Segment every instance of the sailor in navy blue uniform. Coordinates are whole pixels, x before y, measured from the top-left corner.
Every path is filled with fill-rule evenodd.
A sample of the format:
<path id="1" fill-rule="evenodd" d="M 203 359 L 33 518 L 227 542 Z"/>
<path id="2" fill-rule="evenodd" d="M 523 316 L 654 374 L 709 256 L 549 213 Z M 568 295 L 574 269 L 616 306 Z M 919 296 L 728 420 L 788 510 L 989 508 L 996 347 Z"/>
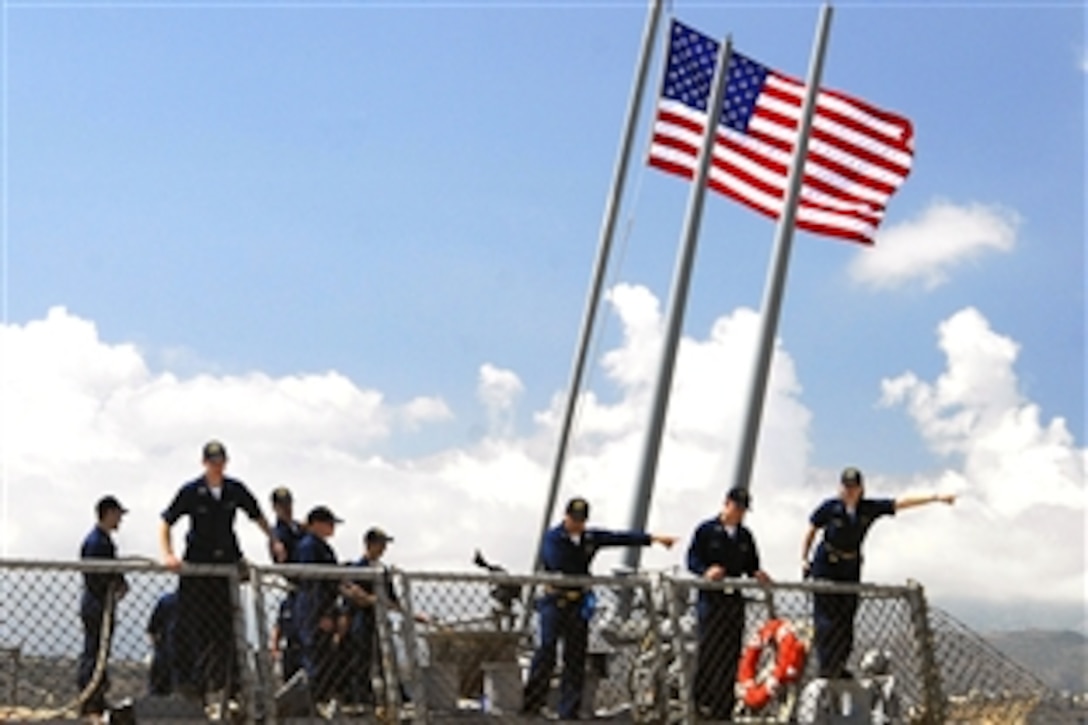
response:
<path id="1" fill-rule="evenodd" d="M 716 720 L 732 720 L 735 701 L 734 687 L 745 622 L 745 604 L 741 591 L 734 589 L 700 589 L 697 606 L 698 628 L 697 666 L 694 685 L 694 701 L 703 716 Z M 769 584 L 770 578 L 761 569 L 758 548 L 751 532 L 742 522 L 751 504 L 750 493 L 742 487 L 728 490 L 720 515 L 700 523 L 694 534 L 687 555 L 687 567 L 692 574 L 712 582 L 719 582 L 726 578 L 754 577 L 761 582 Z"/>
<path id="2" fill-rule="evenodd" d="M 345 702 L 350 705 L 375 705 L 371 673 L 378 648 L 376 609 L 377 597 L 374 579 L 359 579 L 341 588 L 346 605 L 346 613 L 349 617 L 344 655 L 341 660 L 347 673 L 345 685 L 346 693 Z M 382 572 L 381 583 L 386 595 L 386 602 L 390 609 L 400 612 L 400 604 L 389 568 L 382 562 L 382 558 L 393 537 L 380 527 L 372 527 L 364 534 L 364 555 L 349 566 Z M 429 624 L 433 620 L 425 613 L 415 613 L 414 620 L 420 624 Z M 402 683 L 400 688 L 401 700 L 407 703 L 410 699 Z M 395 652 L 392 657 L 395 664 Z"/>
<path id="3" fill-rule="evenodd" d="M 335 642 L 340 580 L 327 578 L 301 578 L 298 583 L 294 614 L 302 646 L 302 664 L 310 683 L 311 693 L 315 702 L 326 702 L 333 693 L 336 660 L 335 655 Z M 336 524 L 343 523 L 327 506 L 316 506 L 307 515 L 307 532 L 298 545 L 297 551 L 298 563 L 328 566 L 334 566 L 338 563 L 335 552 L 326 541 L 334 535 Z"/>
<path id="4" fill-rule="evenodd" d="M 825 500 L 810 517 L 810 526 L 803 539 L 802 564 L 804 574 L 818 580 L 848 583 L 860 583 L 862 558 L 861 545 L 870 527 L 880 517 L 894 515 L 901 510 L 935 502 L 954 504 L 955 494 L 934 494 L 901 497 L 897 499 L 865 499 L 862 473 L 857 468 L 849 467 L 842 472 L 839 497 Z M 819 661 L 819 676 L 827 678 L 852 677 L 845 665 L 853 647 L 854 619 L 858 605 L 857 593 L 814 593 L 815 644 Z M 809 553 L 818 530 L 823 530 L 823 536 L 810 563 Z"/>
<path id="5" fill-rule="evenodd" d="M 289 680 L 301 667 L 301 644 L 297 627 L 294 623 L 293 618 L 296 595 L 296 582 L 289 580 L 290 590 L 281 602 L 271 637 L 272 654 L 274 658 L 281 657 L 282 674 L 284 681 Z M 281 486 L 272 491 L 271 499 L 276 521 L 273 528 L 276 540 L 282 543 L 286 553 L 283 563 L 298 563 L 297 548 L 305 533 L 305 529 L 293 516 L 293 497 L 289 489 Z M 271 552 L 272 560 L 276 562 L 275 553 Z M 284 640 L 284 647 L 280 649 L 280 640 Z"/>
<path id="6" fill-rule="evenodd" d="M 235 515 L 240 508 L 269 537 L 277 561 L 282 561 L 286 554 L 284 545 L 276 539 L 255 498 L 242 482 L 224 475 L 228 455 L 222 443 L 213 440 L 203 447 L 204 475 L 182 486 L 169 506 L 162 513 L 160 525 L 160 544 L 164 565 L 175 572 L 181 569 L 181 563 L 174 554 L 170 529 L 183 516 L 189 516 L 184 562 L 200 564 L 237 564 L 243 557 L 234 530 Z M 224 577 L 181 576 L 178 588 L 178 612 L 174 642 L 175 690 L 186 696 L 198 696 L 227 685 L 227 675 L 237 673 L 237 662 L 234 654 L 233 617 L 228 580 Z M 239 684 L 233 676 L 229 685 L 236 689 Z"/>
<path id="7" fill-rule="evenodd" d="M 77 684 L 81 692 L 91 683 L 101 644 L 101 636 L 104 617 L 110 598 L 117 600 L 127 592 L 127 585 L 122 574 L 91 573 L 84 573 L 84 586 L 80 606 L 80 616 L 83 627 L 83 647 L 78 663 Z M 127 511 L 114 496 L 105 496 L 96 503 L 96 524 L 82 542 L 80 556 L 84 559 L 116 559 L 116 548 L 110 534 L 119 527 L 122 517 Z M 106 710 L 105 696 L 109 686 L 108 676 L 104 671 L 98 685 L 82 705 L 81 714 L 88 715 L 93 719 L 100 717 Z"/>
<path id="8" fill-rule="evenodd" d="M 147 632 L 153 649 L 151 664 L 149 670 L 149 692 L 153 695 L 171 695 L 173 674 L 172 659 L 172 649 L 173 633 L 177 616 L 177 592 L 170 592 L 160 597 L 153 610 L 147 626 Z"/>
<path id="9" fill-rule="evenodd" d="M 559 718 L 569 720 L 578 719 L 581 706 L 585 672 L 589 621 L 592 616 L 592 598 L 589 591 L 581 586 L 548 586 L 537 604 L 540 620 L 540 642 L 532 660 L 530 673 L 524 689 L 522 710 L 524 714 L 538 714 L 545 704 L 556 659 L 557 644 L 563 640 L 563 664 L 558 711 Z M 649 546 L 655 542 L 669 548 L 677 541 L 676 537 L 629 531 L 614 531 L 586 527 L 590 506 L 583 497 L 569 500 L 563 521 L 548 531 L 543 539 L 541 557 L 545 571 L 573 576 L 589 576 L 591 562 L 600 549 L 607 547 Z"/>

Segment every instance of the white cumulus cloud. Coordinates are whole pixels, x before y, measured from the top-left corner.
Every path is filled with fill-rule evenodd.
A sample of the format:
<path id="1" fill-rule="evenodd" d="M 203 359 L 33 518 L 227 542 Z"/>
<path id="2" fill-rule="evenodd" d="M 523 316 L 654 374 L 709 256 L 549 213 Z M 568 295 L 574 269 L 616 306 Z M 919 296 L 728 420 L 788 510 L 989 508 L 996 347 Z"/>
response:
<path id="1" fill-rule="evenodd" d="M 1014 341 L 995 332 L 980 311 L 967 307 L 941 323 L 938 330 L 939 346 L 947 360 L 946 370 L 933 382 L 925 382 L 911 372 L 882 382 L 884 405 L 904 407 L 931 449 L 950 463 L 948 468 L 932 477 L 934 482 L 963 495 L 953 521 L 925 535 L 929 543 L 921 547 L 901 540 L 903 551 L 933 553 L 935 548 L 960 558 L 982 545 L 991 555 L 974 557 L 970 572 L 935 566 L 947 587 L 969 583 L 982 593 L 1002 589 L 1014 579 L 1038 580 L 1046 595 L 1073 601 L 1084 594 L 1084 543 L 1087 450 L 1078 447 L 1063 418 L 1043 419 L 1039 406 L 1023 396 L 1014 366 L 1019 349 Z"/>
<path id="2" fill-rule="evenodd" d="M 412 434 L 420 425 L 454 416 L 442 399 L 422 396 L 398 405 L 336 373 L 273 377 L 257 372 L 237 376 L 153 374 L 137 347 L 100 340 L 94 324 L 57 308 L 41 320 L 3 328 L 5 386 L 12 392 L 4 427 L 9 515 L 1 533 L 7 550 L 17 556 L 71 557 L 90 522 L 92 502 L 105 492 L 118 494 L 132 510 L 120 535 L 122 550 L 155 557 L 156 518 L 180 483 L 199 474 L 199 448 L 210 436 L 224 439 L 231 453 L 230 469 L 264 499 L 278 484 L 293 487 L 301 514 L 316 503 L 327 503 L 348 521 L 336 538 L 342 554 L 356 553 L 358 534 L 376 522 L 398 533 L 395 560 L 408 566 L 464 568 L 477 545 L 510 567 L 528 567 L 551 467 L 562 396 L 557 394 L 549 408 L 535 413 L 529 432 L 514 432 L 512 414 L 525 386 L 515 372 L 484 363 L 480 368 L 476 391 L 482 406 L 498 425 L 479 443 L 413 458 L 388 458 L 381 453 L 392 436 Z M 756 326 L 755 313 L 742 309 L 718 321 L 706 339 L 683 339 L 652 524 L 684 534 L 695 520 L 715 512 L 726 485 L 740 404 L 737 380 L 747 373 Z M 658 302 L 643 288 L 622 286 L 610 296 L 623 327 L 622 344 L 604 355 L 605 382 L 617 391 L 606 404 L 590 391 L 584 394 L 562 495 L 590 495 L 601 524 L 624 526 L 647 416 L 645 392 L 653 382 L 661 322 Z M 776 359 L 769 390 L 764 445 L 778 453 L 760 456 L 756 472 L 757 485 L 771 490 L 793 485 L 804 476 L 809 414 L 797 399 L 800 389 L 791 359 L 784 351 Z M 253 528 L 240 523 L 245 549 L 262 560 L 264 548 Z M 646 562 L 672 566 L 678 561 L 676 552 L 654 552 Z M 35 510 L 33 522 L 18 515 Z"/>
<path id="3" fill-rule="evenodd" d="M 513 433 L 515 407 L 517 400 L 524 391 L 524 385 L 515 372 L 497 367 L 486 362 L 479 370 L 477 393 L 478 397 L 484 405 L 488 415 L 491 437 L 499 437 Z"/>
<path id="4" fill-rule="evenodd" d="M 139 348 L 100 340 L 93 324 L 58 308 L 39 321 L 0 328 L 4 362 L 4 444 L 8 514 L 0 532 L 7 552 L 18 557 L 72 558 L 91 519 L 92 504 L 103 493 L 115 493 L 132 509 L 118 538 L 122 554 L 157 556 L 155 533 L 159 513 L 182 482 L 199 474 L 199 448 L 210 436 L 224 439 L 231 453 L 230 472 L 247 482 L 264 504 L 271 489 L 284 484 L 294 489 L 299 514 L 322 502 L 347 520 L 332 542 L 343 557 L 357 554 L 365 528 L 380 523 L 397 537 L 389 558 L 406 569 L 468 569 L 474 549 L 518 572 L 531 564 L 564 399 L 560 392 L 521 429 L 513 425 L 512 411 L 526 388 L 517 373 L 484 363 L 475 382 L 483 412 L 508 416 L 504 424 L 474 443 L 409 458 L 385 454 L 395 436 L 418 435 L 419 426 L 475 412 L 451 410 L 436 396 L 395 402 L 335 372 L 273 377 L 256 372 L 238 376 L 152 374 Z M 1067 542 L 1083 537 L 1085 456 L 1060 420 L 1042 421 L 1038 408 L 1018 390 L 1015 343 L 993 332 L 977 310 L 965 310 L 941 324 L 939 344 L 948 359 L 946 372 L 930 383 L 909 372 L 884 382 L 883 402 L 904 408 L 944 468 L 899 478 L 866 470 L 871 495 L 949 488 L 965 494 L 960 505 L 909 512 L 875 527 L 867 551 L 867 579 L 894 582 L 916 577 L 938 596 L 1079 602 L 1084 586 L 1084 552 Z M 699 521 L 715 513 L 730 480 L 758 322 L 755 312 L 741 308 L 717 319 L 708 333 L 683 337 L 649 528 L 687 537 Z M 622 527 L 627 523 L 661 339 L 660 305 L 645 288 L 621 284 L 608 295 L 622 328 L 620 341 L 599 360 L 608 394 L 584 392 L 560 497 L 587 495 L 599 525 Z M 835 489 L 835 471 L 814 469 L 809 461 L 812 414 L 803 402 L 801 375 L 789 351 L 780 346 L 774 358 L 753 482 L 755 506 L 748 522 L 756 533 L 767 569 L 784 580 L 798 576 L 798 551 L 809 513 Z M 650 568 L 682 567 L 683 544 L 679 551 L 649 550 L 642 561 Z M 244 549 L 258 562 L 267 558 L 256 528 L 240 521 Z M 602 556 L 596 570 L 603 573 L 620 559 L 615 552 Z"/>
<path id="5" fill-rule="evenodd" d="M 919 217 L 887 228 L 879 234 L 874 246 L 858 252 L 848 271 L 854 281 L 865 286 L 881 289 L 896 288 L 917 281 L 929 289 L 946 282 L 951 270 L 990 252 L 1008 252 L 1015 246 L 1017 228 L 1021 222 L 1019 215 L 1002 207 L 980 204 L 957 205 L 946 201 L 938 201 L 931 204 Z"/>

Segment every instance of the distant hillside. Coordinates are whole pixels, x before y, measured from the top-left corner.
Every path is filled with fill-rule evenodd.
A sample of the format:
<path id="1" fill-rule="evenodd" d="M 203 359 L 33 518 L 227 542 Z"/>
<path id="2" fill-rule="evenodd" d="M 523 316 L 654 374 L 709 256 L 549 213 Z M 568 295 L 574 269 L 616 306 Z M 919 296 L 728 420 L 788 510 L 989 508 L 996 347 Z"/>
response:
<path id="1" fill-rule="evenodd" d="M 1078 693 L 1088 692 L 1088 638 L 1079 632 L 1039 630 L 1028 630 L 988 633 L 986 637 L 997 649 L 1027 668 L 1049 686 L 1057 690 Z"/>
<path id="2" fill-rule="evenodd" d="M 976 599 L 936 597 L 929 603 L 950 613 L 973 629 L 980 632 L 1008 632 L 1037 629 L 1054 631 L 1059 630 L 1068 630 L 1088 635 L 1088 613 L 1083 602 L 1051 603 L 1028 600 L 1007 600 L 995 601 Z"/>

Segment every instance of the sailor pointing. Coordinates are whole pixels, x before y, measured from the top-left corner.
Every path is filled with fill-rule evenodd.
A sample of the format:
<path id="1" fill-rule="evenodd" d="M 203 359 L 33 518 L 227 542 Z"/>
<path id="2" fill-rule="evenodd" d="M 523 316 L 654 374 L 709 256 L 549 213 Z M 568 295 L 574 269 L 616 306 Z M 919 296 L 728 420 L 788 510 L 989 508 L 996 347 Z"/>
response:
<path id="1" fill-rule="evenodd" d="M 547 587 L 538 604 L 540 619 L 540 644 L 533 657 L 529 676 L 524 688 L 523 714 L 538 714 L 547 697 L 559 640 L 563 640 L 563 665 L 558 714 L 561 719 L 577 719 L 581 704 L 585 673 L 589 620 L 592 615 L 590 592 L 584 587 L 559 585 Z M 591 562 L 600 549 L 607 547 L 647 546 L 657 543 L 669 548 L 677 541 L 677 537 L 651 534 L 638 531 L 616 531 L 586 527 L 590 504 L 581 497 L 569 500 L 563 521 L 546 533 L 542 543 L 541 557 L 545 571 L 572 576 L 588 576 Z"/>
<path id="2" fill-rule="evenodd" d="M 849 583 L 859 583 L 862 563 L 861 545 L 869 529 L 878 517 L 895 515 L 898 511 L 936 502 L 954 504 L 955 494 L 931 494 L 890 499 L 866 499 L 862 474 L 857 468 L 849 467 L 842 472 L 839 496 L 825 500 L 810 517 L 810 526 L 804 537 L 802 549 L 802 564 L 804 573 L 817 579 Z M 819 675 L 828 678 L 852 677 L 845 665 L 853 645 L 853 623 L 858 604 L 857 593 L 814 593 L 814 615 L 816 647 L 820 665 Z M 823 531 L 822 539 L 810 564 L 809 553 L 818 529 Z"/>

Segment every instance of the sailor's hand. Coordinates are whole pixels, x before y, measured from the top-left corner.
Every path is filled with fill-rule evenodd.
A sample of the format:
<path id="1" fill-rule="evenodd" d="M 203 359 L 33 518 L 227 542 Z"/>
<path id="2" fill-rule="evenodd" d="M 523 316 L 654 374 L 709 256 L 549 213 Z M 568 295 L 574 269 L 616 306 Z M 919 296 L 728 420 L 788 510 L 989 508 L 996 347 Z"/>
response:
<path id="1" fill-rule="evenodd" d="M 811 574 L 811 562 L 806 559 L 802 561 L 802 578 L 805 579 L 809 578 Z"/>
<path id="2" fill-rule="evenodd" d="M 949 493 L 947 494 L 937 494 L 935 498 L 936 501 L 945 503 L 949 505 L 953 505 L 956 501 L 957 495 Z"/>
<path id="3" fill-rule="evenodd" d="M 163 558 L 163 565 L 172 572 L 177 572 L 181 569 L 182 563 L 173 553 L 168 553 Z"/>
<path id="4" fill-rule="evenodd" d="M 773 583 L 772 578 L 765 572 L 761 570 L 757 570 L 754 575 L 755 579 L 761 584 L 768 585 Z"/>
<path id="5" fill-rule="evenodd" d="M 669 550 L 678 540 L 678 537 L 666 535 L 653 535 L 651 538 L 651 543 L 657 543 L 662 545 Z"/>
<path id="6" fill-rule="evenodd" d="M 705 571 L 704 576 L 708 581 L 720 581 L 727 575 L 724 567 L 717 565 L 712 565 Z"/>

